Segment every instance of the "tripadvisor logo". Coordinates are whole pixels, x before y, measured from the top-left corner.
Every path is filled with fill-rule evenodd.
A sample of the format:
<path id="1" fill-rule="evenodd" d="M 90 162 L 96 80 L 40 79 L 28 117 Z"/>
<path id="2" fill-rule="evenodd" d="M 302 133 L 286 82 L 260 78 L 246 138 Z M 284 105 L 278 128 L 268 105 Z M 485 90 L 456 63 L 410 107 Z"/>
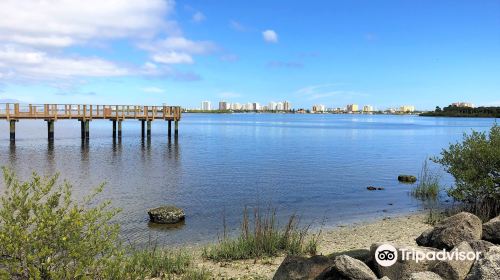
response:
<path id="1" fill-rule="evenodd" d="M 418 263 L 425 260 L 430 260 L 447 261 L 451 260 L 460 261 L 474 261 L 480 259 L 480 252 L 466 252 L 454 250 L 448 251 L 444 250 L 436 251 L 418 251 L 414 249 L 400 248 L 399 251 L 393 246 L 388 244 L 384 244 L 379 246 L 375 252 L 375 260 L 380 266 L 387 267 L 394 265 L 398 259 L 398 254 L 400 254 L 400 258 L 402 261 L 409 260 L 414 261 Z"/>

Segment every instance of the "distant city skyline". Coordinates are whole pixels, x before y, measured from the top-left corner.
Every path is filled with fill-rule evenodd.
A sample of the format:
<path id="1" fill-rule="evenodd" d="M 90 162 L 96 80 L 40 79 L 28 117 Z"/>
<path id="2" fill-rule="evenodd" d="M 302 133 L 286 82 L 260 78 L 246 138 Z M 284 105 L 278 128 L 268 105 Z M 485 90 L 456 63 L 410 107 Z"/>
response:
<path id="1" fill-rule="evenodd" d="M 96 0 L 81 2 L 56 0 L 50 3 L 28 0 L 24 1 L 1 1 L 0 9 L 0 100 L 17 100 L 27 103 L 169 104 L 191 108 L 200 106 L 200 100 L 211 100 L 214 108 L 222 98 L 230 103 L 260 102 L 269 105 L 267 100 L 288 100 L 297 108 L 310 108 L 317 103 L 330 107 L 341 107 L 347 104 L 371 105 L 376 108 L 396 108 L 407 103 L 425 111 L 454 102 L 471 102 L 477 106 L 500 105 L 500 22 L 498 16 L 500 0 L 468 1 L 441 0 L 403 1 L 335 1 L 319 0 L 311 2 L 295 1 L 227 1 L 208 2 L 197 0 L 177 1 L 165 0 L 133 1 L 121 0 L 110 6 Z"/>

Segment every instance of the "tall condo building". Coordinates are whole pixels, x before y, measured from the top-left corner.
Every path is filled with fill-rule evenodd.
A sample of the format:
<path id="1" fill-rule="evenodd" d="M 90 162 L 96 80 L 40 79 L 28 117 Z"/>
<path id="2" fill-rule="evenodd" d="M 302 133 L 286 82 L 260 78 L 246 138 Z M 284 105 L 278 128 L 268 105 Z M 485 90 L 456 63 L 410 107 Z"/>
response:
<path id="1" fill-rule="evenodd" d="M 314 112 L 325 112 L 326 110 L 326 109 L 325 105 L 321 104 L 316 104 L 318 105 L 313 105 L 312 110 Z"/>
<path id="2" fill-rule="evenodd" d="M 229 110 L 230 108 L 228 103 L 224 101 L 220 101 L 219 104 L 219 110 Z"/>
<path id="3" fill-rule="evenodd" d="M 279 111 L 284 111 L 284 103 L 282 102 L 278 102 L 276 105 L 276 110 Z"/>
<path id="4" fill-rule="evenodd" d="M 275 102 L 271 101 L 272 102 L 269 102 L 268 106 L 268 110 L 274 111 L 275 109 L 276 111 L 277 104 Z"/>
<path id="5" fill-rule="evenodd" d="M 411 105 L 404 105 L 400 107 L 400 112 L 405 113 L 411 113 L 415 111 L 415 107 Z"/>
<path id="6" fill-rule="evenodd" d="M 291 111 L 291 103 L 287 101 L 284 101 L 283 104 L 283 110 L 286 111 Z"/>
<path id="7" fill-rule="evenodd" d="M 210 111 L 211 109 L 211 102 L 209 101 L 202 101 L 201 105 L 201 109 L 205 111 Z"/>
<path id="8" fill-rule="evenodd" d="M 374 111 L 373 106 L 369 105 L 365 105 L 363 108 L 363 112 L 366 113 L 370 113 Z"/>
<path id="9" fill-rule="evenodd" d="M 347 106 L 347 112 L 358 112 L 359 110 L 359 108 L 357 104 L 350 104 L 348 105 Z"/>

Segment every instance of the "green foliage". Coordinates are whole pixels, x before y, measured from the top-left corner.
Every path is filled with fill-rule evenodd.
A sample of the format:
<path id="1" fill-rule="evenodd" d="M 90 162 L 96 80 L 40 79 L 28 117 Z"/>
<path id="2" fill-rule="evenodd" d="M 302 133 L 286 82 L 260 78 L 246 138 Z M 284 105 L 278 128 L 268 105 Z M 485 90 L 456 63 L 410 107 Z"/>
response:
<path id="1" fill-rule="evenodd" d="M 434 116 L 457 117 L 479 117 L 500 118 L 500 107 L 484 107 L 472 108 L 468 107 L 448 106 L 442 109 L 438 106 L 434 112 L 428 112 L 420 114 L 422 116 Z"/>
<path id="2" fill-rule="evenodd" d="M 440 158 L 435 158 L 434 161 L 443 165 L 448 173 L 450 173 L 455 179 L 455 186 L 448 191 L 449 195 L 458 201 L 464 202 L 472 207 L 474 212 L 488 217 L 497 215 L 500 211 L 500 128 L 496 123 L 491 129 L 489 134 L 475 131 L 469 135 L 465 134 L 463 142 L 450 145 L 448 149 L 443 150 Z"/>
<path id="3" fill-rule="evenodd" d="M 438 197 L 440 189 L 440 183 L 439 185 L 440 177 L 437 172 L 430 170 L 427 160 L 422 164 L 422 169 L 419 175 L 418 184 L 411 192 L 412 195 L 417 198 L 423 200 L 436 200 Z"/>
<path id="4" fill-rule="evenodd" d="M 207 259 L 218 261 L 222 261 L 246 259 L 264 257 L 273 257 L 283 253 L 294 255 L 301 255 L 307 253 L 315 253 L 317 250 L 319 234 L 309 239 L 306 238 L 309 227 L 299 228 L 297 216 L 293 215 L 289 219 L 285 227 L 280 228 L 277 223 L 275 210 L 269 210 L 262 214 L 259 208 L 254 208 L 253 228 L 250 228 L 250 218 L 246 207 L 243 214 L 243 220 L 240 235 L 236 238 L 228 238 L 225 233 L 223 238 L 218 244 L 205 247 L 203 251 L 203 257 Z"/>
<path id="5" fill-rule="evenodd" d="M 162 250 L 142 251 L 128 250 L 118 241 L 119 226 L 111 221 L 119 211 L 111 207 L 109 201 L 95 203 L 96 196 L 102 191 L 104 185 L 99 186 L 93 194 L 78 202 L 73 201 L 71 195 L 71 185 L 66 182 L 58 185 L 58 176 L 43 178 L 35 174 L 29 182 L 20 182 L 12 171 L 2 167 L 6 189 L 0 201 L 0 279 L 143 279 L 147 277 L 173 275 L 181 276 L 190 275 L 190 279 L 208 279 L 207 273 L 192 268 L 191 260 L 187 255 L 180 253 L 168 253 Z"/>

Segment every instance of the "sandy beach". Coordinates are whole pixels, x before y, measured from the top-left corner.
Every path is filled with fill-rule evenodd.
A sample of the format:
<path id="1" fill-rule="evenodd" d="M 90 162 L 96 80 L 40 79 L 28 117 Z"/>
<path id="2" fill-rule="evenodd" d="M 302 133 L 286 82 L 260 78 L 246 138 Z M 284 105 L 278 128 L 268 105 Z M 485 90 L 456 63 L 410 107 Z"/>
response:
<path id="1" fill-rule="evenodd" d="M 415 238 L 431 226 L 424 223 L 427 213 L 419 212 L 398 217 L 385 217 L 380 219 L 343 226 L 327 230 L 321 231 L 318 254 L 327 255 L 357 249 L 369 249 L 370 245 L 377 242 L 390 241 L 394 243 L 405 245 L 415 245 Z M 283 260 L 285 256 L 252 260 L 224 262 L 215 262 L 203 260 L 198 252 L 196 256 L 199 266 L 211 271 L 213 275 L 216 279 L 272 279 L 275 272 Z"/>

